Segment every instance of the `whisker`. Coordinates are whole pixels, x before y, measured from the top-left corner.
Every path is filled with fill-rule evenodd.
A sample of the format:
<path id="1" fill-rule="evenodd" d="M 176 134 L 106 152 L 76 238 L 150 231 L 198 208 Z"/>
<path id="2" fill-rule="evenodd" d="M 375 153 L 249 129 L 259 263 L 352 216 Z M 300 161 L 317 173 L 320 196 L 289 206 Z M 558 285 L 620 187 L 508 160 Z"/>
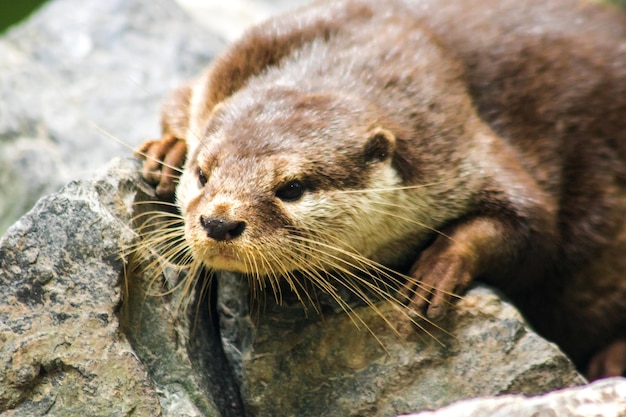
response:
<path id="1" fill-rule="evenodd" d="M 288 251 L 287 255 L 296 260 L 298 265 L 300 265 L 304 267 L 301 272 L 308 274 L 304 283 L 292 273 L 288 272 L 291 279 L 297 283 L 303 291 L 309 303 L 318 314 L 322 313 L 316 302 L 312 299 L 309 289 L 305 285 L 306 282 L 310 282 L 326 293 L 330 294 L 340 305 L 342 300 L 338 300 L 339 296 L 336 294 L 336 290 L 328 280 L 323 277 L 319 271 L 319 267 L 315 267 L 311 262 L 300 254 L 294 251 Z M 344 311 L 349 312 L 344 309 Z"/>
<path id="2" fill-rule="evenodd" d="M 420 286 L 421 288 L 429 291 L 435 289 L 434 285 L 423 283 L 410 276 L 398 272 L 386 266 L 361 255 L 347 243 L 333 235 L 327 232 L 321 231 L 314 231 L 310 233 L 318 233 L 318 237 L 325 236 L 331 239 L 336 240 L 343 244 L 347 249 L 324 242 L 322 238 L 314 239 L 309 239 L 309 243 L 320 245 L 325 245 L 328 249 L 333 250 L 357 260 L 360 264 L 365 266 L 366 270 L 361 272 L 367 272 L 371 268 L 378 273 L 383 275 L 385 279 L 391 280 L 395 283 L 410 290 L 410 286 L 401 285 L 405 282 L 409 282 Z M 462 298 L 458 295 L 450 292 L 445 292 L 445 294 L 453 297 Z"/>
<path id="3" fill-rule="evenodd" d="M 439 185 L 443 185 L 453 183 L 450 179 L 441 181 L 423 184 L 407 185 L 394 187 L 378 188 L 351 189 L 347 190 L 338 190 L 339 193 L 343 194 L 376 193 L 393 192 L 395 191 L 412 190 L 431 187 Z"/>
<path id="4" fill-rule="evenodd" d="M 157 236 L 177 234 L 183 237 L 184 229 L 179 219 L 173 219 L 168 216 L 162 216 L 160 217 L 152 217 L 146 222 L 138 222 L 140 223 L 136 228 L 136 232 L 140 235 L 144 237 L 144 239 L 148 239 L 153 236 Z M 140 220 L 147 216 L 136 216 L 134 220 Z"/>
<path id="5" fill-rule="evenodd" d="M 413 279 L 413 278 L 399 273 L 390 268 L 376 262 L 359 254 L 355 251 L 351 251 L 331 244 L 326 243 L 321 239 L 312 239 L 298 236 L 298 239 L 310 244 L 316 245 L 349 257 L 356 261 L 361 266 L 357 269 L 366 274 L 370 274 L 372 270 L 384 276 L 384 278 L 391 280 L 395 283 L 401 285 L 404 281 Z M 326 233 L 320 232 L 321 236 Z M 334 256 L 338 259 L 343 259 L 336 256 Z M 327 235 L 330 237 L 335 237 L 331 235 Z M 356 267 L 354 264 L 350 266 Z"/>
<path id="6" fill-rule="evenodd" d="M 416 225 L 439 235 L 454 242 L 454 239 L 448 235 L 437 229 L 420 222 L 414 219 L 409 218 L 405 216 L 400 215 L 392 211 L 378 210 L 370 207 L 371 211 L 396 218 Z M 395 208 L 402 208 L 402 206 L 398 204 L 394 204 L 378 201 L 373 201 L 373 203 Z"/>
<path id="7" fill-rule="evenodd" d="M 396 299 L 397 295 L 390 294 L 388 290 L 382 289 L 376 284 L 381 282 L 388 288 L 388 284 L 378 276 L 372 275 L 368 269 L 363 267 L 348 263 L 345 259 L 333 255 L 322 249 L 316 251 L 334 260 L 325 262 L 334 270 L 343 273 L 343 278 L 351 277 L 356 279 L 359 283 L 366 286 L 382 299 L 392 302 L 402 308 L 402 312 L 417 326 L 440 343 L 430 332 L 417 322 L 408 314 L 406 306 Z M 359 255 L 353 258 L 360 264 L 376 266 L 376 263 Z M 358 292 L 353 291 L 355 284 L 351 284 L 350 290 L 356 295 L 369 305 L 373 306 L 372 302 L 365 295 L 365 298 L 360 295 L 361 291 L 359 287 Z M 447 333 L 443 328 L 428 319 L 418 312 L 414 312 L 416 316 L 434 326 L 443 332 Z M 378 271 L 383 273 L 384 277 L 392 279 L 398 283 L 398 279 L 393 276 L 403 276 L 393 270 L 391 275 L 384 271 Z M 362 277 L 357 274 L 353 273 L 343 265 L 349 266 L 367 274 L 367 278 Z M 308 240 L 308 243 L 319 244 L 321 243 L 315 240 Z M 314 250 L 316 249 L 305 245 L 306 250 Z M 331 249 L 335 248 L 331 245 L 325 245 Z M 382 312 L 376 309 L 377 314 Z M 389 269 L 381 265 L 384 269 Z M 373 278 L 374 282 L 369 281 Z M 416 282 L 418 285 L 423 283 Z M 355 254 L 347 253 L 351 255 Z"/>
<path id="8" fill-rule="evenodd" d="M 133 206 L 150 205 L 161 205 L 170 207 L 178 209 L 178 205 L 176 203 L 160 200 L 154 200 L 152 201 L 139 201 L 133 202 Z M 166 212 L 169 213 L 169 214 L 180 218 L 183 219 L 182 215 L 176 212 Z"/>
<path id="9" fill-rule="evenodd" d="M 182 174 L 182 168 L 178 174 L 169 174 L 161 172 L 161 176 L 164 177 L 169 178 L 176 179 L 180 178 L 180 174 Z M 127 169 L 123 172 L 142 175 L 143 173 L 144 172 L 140 169 Z M 154 158 L 149 158 L 160 162 L 163 162 L 159 160 Z M 139 153 L 143 156 L 144 156 L 143 153 Z"/>
<path id="10" fill-rule="evenodd" d="M 97 124 L 92 121 L 89 122 L 94 128 L 107 137 L 112 140 L 126 148 L 131 149 L 133 152 L 137 152 L 135 148 L 122 141 L 109 132 L 104 129 Z M 139 154 L 147 159 L 149 159 L 160 163 L 164 166 L 181 173 L 183 172 L 183 169 L 178 167 L 173 166 L 162 161 L 152 157 L 146 153 L 140 152 Z"/>
<path id="11" fill-rule="evenodd" d="M 251 302 L 256 303 L 255 308 L 256 309 L 255 314 L 258 316 L 260 312 L 261 304 L 261 295 L 265 295 L 264 290 L 266 278 L 260 273 L 259 262 L 263 265 L 267 262 L 264 256 L 259 251 L 260 257 L 256 257 L 247 251 L 246 256 L 252 259 L 251 265 L 254 264 L 253 273 L 248 276 L 249 287 L 251 292 L 250 297 Z M 269 285 L 272 285 L 271 281 Z M 274 294 L 274 295 L 276 299 L 276 294 Z"/>
<path id="12" fill-rule="evenodd" d="M 280 284 L 280 280 L 278 276 L 280 272 L 276 273 L 271 266 L 270 259 L 267 257 L 271 257 L 274 262 L 280 265 L 280 269 L 287 272 L 287 269 L 282 261 L 271 253 L 266 253 L 262 250 L 255 247 L 256 253 L 260 256 L 264 266 L 264 270 L 273 272 L 267 277 L 273 292 L 275 299 L 277 303 L 282 303 L 283 296 Z"/>
<path id="13" fill-rule="evenodd" d="M 353 310 L 341 297 L 337 292 L 335 286 L 331 284 L 327 277 L 323 276 L 320 271 L 325 270 L 321 262 L 321 258 L 318 259 L 319 264 L 312 264 L 310 260 L 296 252 L 290 251 L 289 255 L 293 257 L 297 258 L 299 264 L 305 264 L 303 270 L 312 281 L 316 285 L 324 292 L 331 295 L 343 308 L 345 305 L 344 311 L 348 312 Z M 343 266 L 343 264 L 336 262 L 329 262 L 325 259 L 325 264 L 330 265 L 334 272 L 339 272 L 345 275 L 355 275 L 348 269 Z M 356 286 L 348 286 L 347 288 L 360 298 L 367 304 L 371 304 L 369 298 Z M 338 282 L 345 286 L 346 284 L 340 279 L 334 279 Z M 310 247 L 304 246 L 304 250 L 310 250 Z M 322 254 L 329 255 L 328 253 L 321 251 Z"/>
<path id="14" fill-rule="evenodd" d="M 345 300 L 341 296 L 327 278 L 322 275 L 321 272 L 318 272 L 318 268 L 305 268 L 306 277 L 316 286 L 331 297 L 350 319 L 352 321 L 356 328 L 360 328 L 359 323 L 370 332 L 377 341 L 382 345 L 381 341 L 358 314 L 355 313 L 351 305 Z M 301 258 L 301 261 L 306 265 L 312 265 L 306 258 Z M 312 302 L 311 298 L 309 297 L 310 302 Z M 367 300 L 363 300 L 368 304 Z"/>

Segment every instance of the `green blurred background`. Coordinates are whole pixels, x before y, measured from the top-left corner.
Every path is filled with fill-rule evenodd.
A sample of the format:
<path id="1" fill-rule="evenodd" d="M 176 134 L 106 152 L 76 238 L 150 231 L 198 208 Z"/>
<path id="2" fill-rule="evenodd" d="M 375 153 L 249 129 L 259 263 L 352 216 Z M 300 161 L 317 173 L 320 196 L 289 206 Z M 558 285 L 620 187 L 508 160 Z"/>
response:
<path id="1" fill-rule="evenodd" d="M 45 0 L 0 0 L 0 32 L 4 32 L 8 27 L 22 20 L 26 17 L 33 11 L 45 2 Z"/>

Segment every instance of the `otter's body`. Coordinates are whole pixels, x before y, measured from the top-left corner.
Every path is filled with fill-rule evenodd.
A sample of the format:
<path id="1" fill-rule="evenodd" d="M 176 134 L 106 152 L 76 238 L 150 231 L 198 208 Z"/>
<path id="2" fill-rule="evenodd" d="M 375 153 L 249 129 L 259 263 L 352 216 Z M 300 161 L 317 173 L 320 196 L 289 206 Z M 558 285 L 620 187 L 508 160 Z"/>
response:
<path id="1" fill-rule="evenodd" d="M 298 270 L 316 281 L 323 272 L 393 268 L 410 275 L 403 292 L 407 308 L 424 309 L 431 318 L 443 314 L 450 293 L 463 291 L 473 279 L 480 278 L 500 288 L 513 299 L 539 331 L 561 345 L 580 366 L 586 364 L 593 355 L 626 336 L 626 21 L 620 10 L 572 0 L 525 1 L 501 0 L 430 0 L 398 2 L 373 0 L 320 3 L 255 27 L 223 54 L 200 78 L 176 91 L 164 109 L 164 140 L 147 144 L 142 150 L 173 163 L 183 164 L 185 143 L 189 150 L 176 196 L 185 220 L 185 240 L 195 257 L 211 268 L 233 270 L 272 279 Z M 164 195 L 173 190 L 173 184 L 155 162 L 147 161 L 146 174 Z"/>

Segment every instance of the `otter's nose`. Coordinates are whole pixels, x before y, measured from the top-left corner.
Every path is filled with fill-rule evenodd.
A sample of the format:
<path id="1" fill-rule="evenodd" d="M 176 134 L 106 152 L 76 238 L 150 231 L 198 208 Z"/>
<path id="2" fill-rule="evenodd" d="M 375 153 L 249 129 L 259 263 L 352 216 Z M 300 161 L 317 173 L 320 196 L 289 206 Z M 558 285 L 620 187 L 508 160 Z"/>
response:
<path id="1" fill-rule="evenodd" d="M 221 218 L 213 218 L 204 216 L 200 216 L 200 222 L 207 233 L 207 236 L 215 240 L 220 241 L 231 240 L 241 235 L 245 229 L 246 225 L 245 221 L 231 221 Z"/>

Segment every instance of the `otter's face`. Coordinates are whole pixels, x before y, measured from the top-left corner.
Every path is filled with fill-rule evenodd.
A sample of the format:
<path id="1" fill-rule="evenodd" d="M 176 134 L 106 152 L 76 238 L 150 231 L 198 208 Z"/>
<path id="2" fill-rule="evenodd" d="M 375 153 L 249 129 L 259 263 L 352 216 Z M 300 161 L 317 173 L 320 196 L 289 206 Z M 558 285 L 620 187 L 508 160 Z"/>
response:
<path id="1" fill-rule="evenodd" d="M 409 232 L 404 223 L 397 221 L 407 203 L 403 200 L 402 181 L 393 165 L 396 140 L 393 132 L 367 119 L 366 115 L 347 106 L 339 105 L 329 96 L 282 92 L 279 100 L 225 103 L 212 117 L 203 141 L 191 152 L 177 192 L 177 198 L 185 220 L 185 237 L 194 257 L 212 269 L 238 271 L 251 274 L 276 276 L 296 270 L 311 271 L 330 271 L 363 265 L 366 259 L 376 260 L 386 250 L 399 251 L 392 245 Z"/>

